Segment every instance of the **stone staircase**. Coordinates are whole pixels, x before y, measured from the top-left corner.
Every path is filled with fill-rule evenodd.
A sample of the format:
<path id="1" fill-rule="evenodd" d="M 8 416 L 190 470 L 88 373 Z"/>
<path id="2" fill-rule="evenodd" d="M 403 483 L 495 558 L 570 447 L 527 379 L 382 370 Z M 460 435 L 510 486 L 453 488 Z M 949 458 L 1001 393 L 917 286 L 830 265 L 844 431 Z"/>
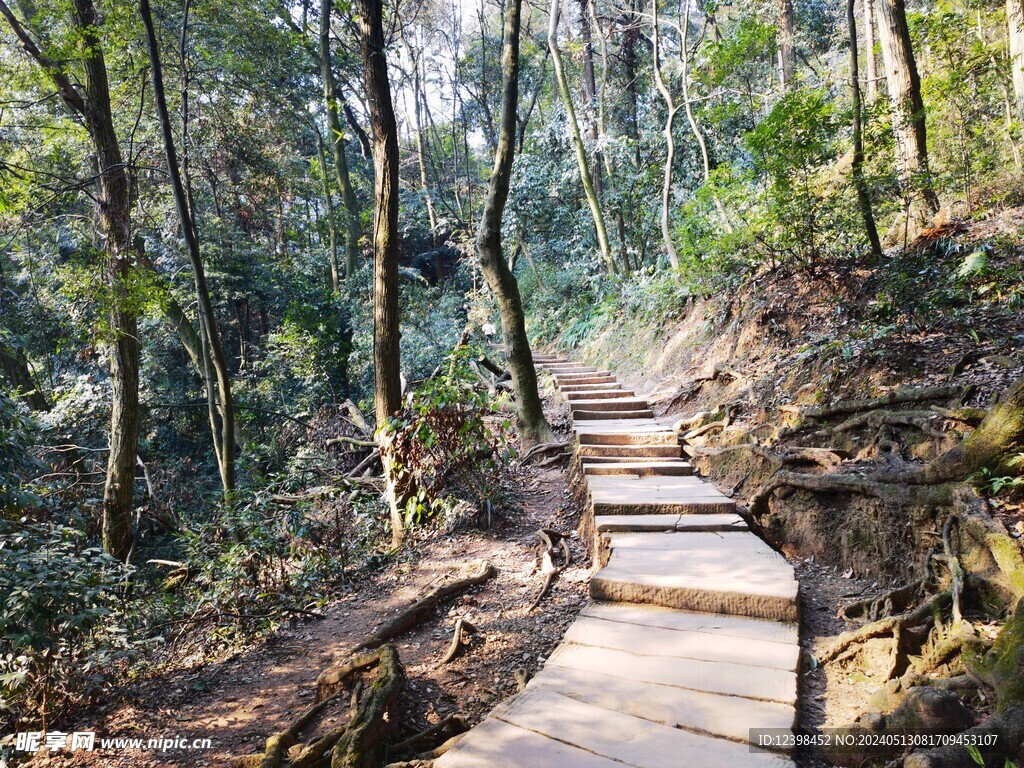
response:
<path id="1" fill-rule="evenodd" d="M 572 412 L 576 440 L 575 455 L 586 485 L 588 508 L 584 525 L 600 568 L 590 582 L 591 600 L 527 689 L 504 702 L 433 765 L 437 768 L 749 768 L 793 766 L 788 754 L 753 750 L 748 743 L 750 728 L 794 729 L 799 664 L 797 583 L 791 565 L 747 528 L 732 501 L 695 476 L 682 452 L 675 432 L 654 420 L 648 401 L 621 387 L 610 372 L 537 353 L 534 364 L 550 373 Z"/>

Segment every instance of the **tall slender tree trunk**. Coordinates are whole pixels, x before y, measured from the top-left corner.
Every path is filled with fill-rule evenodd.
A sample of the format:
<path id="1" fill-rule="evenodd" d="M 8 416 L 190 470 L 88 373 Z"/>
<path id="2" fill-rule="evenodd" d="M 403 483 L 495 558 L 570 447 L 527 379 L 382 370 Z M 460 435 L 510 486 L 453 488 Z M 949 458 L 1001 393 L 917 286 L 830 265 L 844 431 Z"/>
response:
<path id="1" fill-rule="evenodd" d="M 597 118 L 597 90 L 593 51 L 593 33 L 591 13 L 593 0 L 579 0 L 580 12 L 580 32 L 583 61 L 583 93 L 586 104 L 585 118 L 590 141 L 596 145 L 600 137 L 599 126 Z M 602 155 L 600 148 L 596 148 L 594 154 L 592 173 L 595 189 L 600 200 L 603 194 Z"/>
<path id="2" fill-rule="evenodd" d="M 318 127 L 314 123 L 312 127 L 316 135 L 318 159 L 321 171 L 323 192 L 325 200 L 325 209 L 329 239 L 329 262 L 332 293 L 340 293 L 340 268 L 338 254 L 337 231 L 333 198 L 329 179 L 330 177 L 327 164 L 323 138 Z"/>
<path id="3" fill-rule="evenodd" d="M 333 0 L 322 0 L 319 33 L 318 57 L 323 85 L 328 133 L 339 188 L 341 192 L 346 212 L 345 241 L 345 278 L 352 276 L 358 265 L 359 249 L 359 214 L 358 203 L 351 182 L 340 119 L 339 114 L 340 108 L 333 68 L 330 44 L 330 22 L 333 6 Z"/>
<path id="4" fill-rule="evenodd" d="M 878 84 L 877 61 L 875 51 L 875 21 L 874 0 L 863 0 L 863 10 L 865 37 L 866 85 L 866 102 L 871 106 L 876 102 L 878 95 Z"/>
<path id="5" fill-rule="evenodd" d="M 903 0 L 877 0 L 879 34 L 886 71 L 896 149 L 896 165 L 908 202 L 908 220 L 904 226 L 895 228 L 894 233 L 913 237 L 939 209 L 939 201 L 932 187 L 929 176 L 925 117 L 918 72 L 912 46 Z"/>
<path id="6" fill-rule="evenodd" d="M 503 255 L 501 232 L 504 209 L 507 201 L 515 148 L 518 99 L 521 0 L 506 0 L 504 11 L 504 39 L 501 63 L 502 69 L 502 109 L 496 155 L 480 225 L 477 234 L 477 245 L 483 273 L 498 302 L 507 355 L 517 399 L 518 425 L 522 447 L 527 448 L 554 438 L 545 419 L 537 387 L 537 378 L 525 327 L 525 321 L 518 284 Z"/>
<path id="7" fill-rule="evenodd" d="M 688 42 L 689 38 L 690 4 L 686 1 L 683 16 L 680 22 L 682 32 L 681 53 L 681 60 L 682 66 L 681 79 L 683 100 L 687 119 L 700 150 L 705 184 L 710 186 L 711 178 L 711 164 L 706 141 L 694 115 L 689 84 L 690 54 Z M 729 234 L 734 231 L 723 203 L 717 194 L 712 194 L 712 200 L 724 228 Z"/>
<path id="8" fill-rule="evenodd" d="M 677 252 L 672 238 L 670 222 L 671 202 L 671 191 L 675 154 L 674 123 L 678 110 L 669 87 L 663 77 L 661 65 L 661 39 L 659 17 L 658 0 L 652 0 L 652 14 L 653 70 L 656 87 L 665 102 L 667 114 L 664 130 L 666 145 L 666 158 L 664 163 L 660 221 L 663 241 L 668 259 L 673 270 L 678 270 L 679 264 Z"/>
<path id="9" fill-rule="evenodd" d="M 386 475 L 391 513 L 393 546 L 400 546 L 404 538 L 404 527 L 401 509 L 404 494 L 400 488 L 385 425 L 401 406 L 400 347 L 398 296 L 398 236 L 399 153 L 398 132 L 390 88 L 383 23 L 383 0 L 359 0 L 359 23 L 365 90 L 368 101 L 372 128 L 375 177 L 375 196 L 373 234 L 374 268 L 374 399 L 376 420 L 381 440 L 381 456 Z"/>
<path id="10" fill-rule="evenodd" d="M 107 71 L 99 33 L 102 21 L 91 0 L 72 0 L 72 20 L 78 34 L 84 72 L 81 90 L 69 79 L 61 65 L 48 57 L 5 2 L 0 0 L 0 11 L 24 49 L 54 84 L 60 97 L 68 107 L 81 116 L 93 143 L 98 190 L 93 196 L 98 229 L 107 255 L 106 274 L 112 300 L 109 320 L 112 339 L 109 345 L 112 399 L 110 440 L 103 506 L 103 548 L 111 555 L 123 560 L 129 557 L 132 541 L 131 520 L 140 415 L 138 398 L 139 348 L 137 318 L 126 299 L 133 267 L 131 246 L 130 191 L 126 172 L 112 117 Z"/>
<path id="11" fill-rule="evenodd" d="M 414 53 L 410 45 L 409 52 L 412 59 L 414 78 L 413 86 L 416 147 L 421 186 L 428 215 L 428 219 L 434 244 L 437 245 L 438 227 L 438 219 L 428 179 L 426 156 L 426 143 L 424 139 L 424 122 L 422 105 L 425 98 L 423 91 L 419 55 Z"/>
<path id="12" fill-rule="evenodd" d="M 165 93 L 162 65 L 149 0 L 140 0 L 139 9 L 145 30 L 154 92 L 154 97 L 175 206 L 193 273 L 199 320 L 208 403 L 208 414 L 224 495 L 229 500 L 235 489 L 235 417 L 229 369 L 206 280 L 194 210 L 190 204 L 188 191 L 182 179 Z"/>
<path id="13" fill-rule="evenodd" d="M 559 0 L 551 0 L 550 16 L 548 34 L 548 43 L 551 53 L 555 82 L 566 112 L 582 183 L 594 223 L 600 254 L 610 274 L 616 274 L 618 270 L 610 246 L 603 214 L 590 171 L 589 164 L 576 115 L 568 82 L 563 66 L 557 36 L 558 22 L 560 13 Z"/>
<path id="14" fill-rule="evenodd" d="M 858 47 L 855 8 L 856 0 L 847 0 L 847 15 L 850 43 L 850 75 L 852 98 L 852 110 L 853 154 L 851 169 L 854 185 L 858 198 L 859 207 L 873 255 L 877 257 L 882 255 L 882 250 L 874 219 L 870 197 L 864 181 L 862 168 L 863 164 L 862 105 L 859 78 Z"/>
<path id="15" fill-rule="evenodd" d="M 1016 107 L 1016 120 L 1024 120 L 1024 0 L 1006 0 L 1006 10 L 1008 41 L 1008 50 Z"/>
<path id="16" fill-rule="evenodd" d="M 795 74 L 795 15 L 792 0 L 777 0 L 777 25 L 778 73 L 780 85 L 784 90 L 792 86 Z"/>

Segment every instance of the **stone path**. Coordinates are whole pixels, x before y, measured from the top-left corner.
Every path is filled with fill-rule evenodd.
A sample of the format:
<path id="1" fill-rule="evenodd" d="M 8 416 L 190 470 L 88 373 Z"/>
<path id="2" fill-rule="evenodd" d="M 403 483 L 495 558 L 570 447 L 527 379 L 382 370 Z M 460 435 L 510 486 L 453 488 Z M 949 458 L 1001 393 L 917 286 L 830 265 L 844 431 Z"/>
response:
<path id="1" fill-rule="evenodd" d="M 790 564 L 748 529 L 731 500 L 697 477 L 682 453 L 676 433 L 656 422 L 646 400 L 621 387 L 611 373 L 548 355 L 534 355 L 537 367 L 549 371 L 572 410 L 577 454 L 590 499 L 584 529 L 593 534 L 592 550 L 600 567 L 589 584 L 592 599 L 525 691 L 505 701 L 433 765 L 440 768 L 756 768 L 793 766 L 787 754 L 752 750 L 748 742 L 749 728 L 794 728 L 799 664 L 797 583 Z"/>

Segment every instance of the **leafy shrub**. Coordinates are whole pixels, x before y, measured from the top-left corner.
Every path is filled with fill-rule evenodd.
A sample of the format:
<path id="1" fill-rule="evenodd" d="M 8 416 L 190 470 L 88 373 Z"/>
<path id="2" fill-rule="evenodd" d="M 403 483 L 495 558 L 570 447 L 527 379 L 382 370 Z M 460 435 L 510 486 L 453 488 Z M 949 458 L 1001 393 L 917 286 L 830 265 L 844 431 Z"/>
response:
<path id="1" fill-rule="evenodd" d="M 393 451 L 398 483 L 415 489 L 415 493 L 406 501 L 405 525 L 420 524 L 446 508 L 453 508 L 461 500 L 481 512 L 498 489 L 500 468 L 497 459 L 502 447 L 502 435 L 494 433 L 487 420 L 494 411 L 494 403 L 471 370 L 470 363 L 480 351 L 466 345 L 455 350 L 441 367 L 438 374 L 427 379 L 411 395 L 402 411 L 384 426 Z"/>
<path id="2" fill-rule="evenodd" d="M 0 519 L 0 715 L 14 723 L 33 715 L 46 723 L 103 690 L 108 675 L 131 650 L 118 613 L 119 589 L 128 573 L 126 567 L 86 543 L 86 535 L 72 527 L 34 523 L 24 519 Z"/>

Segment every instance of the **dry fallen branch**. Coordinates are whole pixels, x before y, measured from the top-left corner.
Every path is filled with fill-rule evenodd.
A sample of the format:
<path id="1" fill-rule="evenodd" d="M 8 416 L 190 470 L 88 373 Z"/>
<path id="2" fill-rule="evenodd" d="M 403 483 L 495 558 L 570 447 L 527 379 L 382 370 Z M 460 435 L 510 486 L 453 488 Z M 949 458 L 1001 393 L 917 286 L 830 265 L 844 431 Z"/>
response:
<path id="1" fill-rule="evenodd" d="M 376 448 L 377 444 L 375 441 L 346 436 L 337 436 L 326 441 L 324 445 L 331 446 L 345 444 L 360 448 Z"/>

